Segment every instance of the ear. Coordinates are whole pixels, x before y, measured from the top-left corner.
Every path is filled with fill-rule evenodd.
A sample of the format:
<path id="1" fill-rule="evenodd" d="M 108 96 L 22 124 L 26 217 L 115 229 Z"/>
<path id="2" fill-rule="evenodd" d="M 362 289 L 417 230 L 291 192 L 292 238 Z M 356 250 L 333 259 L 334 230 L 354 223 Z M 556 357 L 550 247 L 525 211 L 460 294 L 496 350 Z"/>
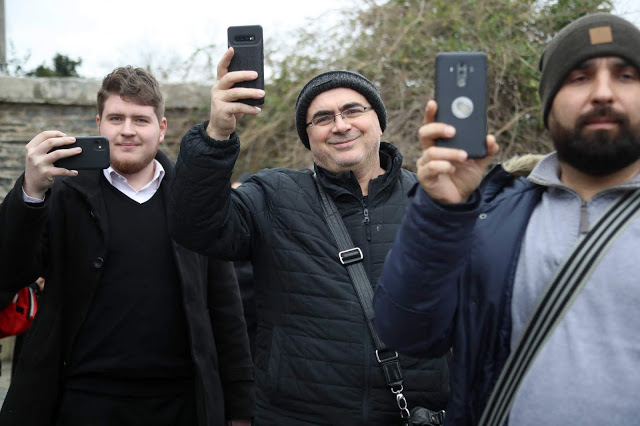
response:
<path id="1" fill-rule="evenodd" d="M 160 142 L 163 141 L 166 133 L 167 127 L 167 119 L 164 117 L 163 117 L 159 124 L 160 130 L 160 136 L 159 140 Z"/>
<path id="2" fill-rule="evenodd" d="M 100 117 L 97 113 L 96 118 L 96 124 L 99 131 L 100 123 Z"/>

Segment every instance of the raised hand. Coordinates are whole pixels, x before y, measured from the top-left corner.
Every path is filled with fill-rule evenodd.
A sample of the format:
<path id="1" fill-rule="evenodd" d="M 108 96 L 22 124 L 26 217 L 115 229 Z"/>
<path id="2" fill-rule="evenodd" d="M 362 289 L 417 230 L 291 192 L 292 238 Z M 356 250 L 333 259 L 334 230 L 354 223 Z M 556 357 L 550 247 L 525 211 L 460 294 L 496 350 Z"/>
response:
<path id="1" fill-rule="evenodd" d="M 79 173 L 74 170 L 70 170 L 55 167 L 53 163 L 63 158 L 79 154 L 82 150 L 78 147 L 66 149 L 58 150 L 51 152 L 53 148 L 71 144 L 75 142 L 75 138 L 56 130 L 42 132 L 32 139 L 25 147 L 26 154 L 25 175 L 23 189 L 27 195 L 39 199 L 43 199 L 46 192 L 53 184 L 55 177 L 62 176 L 75 176 Z"/>
<path id="2" fill-rule="evenodd" d="M 429 195 L 433 199 L 441 203 L 453 204 L 467 201 L 473 192 L 479 185 L 486 169 L 492 158 L 500 150 L 493 135 L 486 135 L 488 157 L 480 159 L 468 159 L 466 152 L 462 150 L 435 146 L 436 140 L 442 138 L 450 138 L 455 135 L 455 128 L 447 124 L 436 122 L 435 117 L 437 109 L 436 101 L 430 100 L 425 109 L 425 123 L 419 130 L 418 134 L 424 151 L 417 163 L 417 175 L 421 186 Z"/>
<path id="3" fill-rule="evenodd" d="M 240 99 L 253 98 L 258 99 L 265 96 L 265 92 L 259 89 L 245 88 L 240 87 L 232 88 L 234 84 L 239 82 L 255 80 L 258 76 L 257 72 L 253 71 L 239 71 L 229 72 L 228 68 L 234 53 L 233 48 L 229 48 L 222 57 L 217 67 L 217 78 L 216 82 L 211 90 L 211 107 L 210 120 L 206 130 L 208 135 L 214 139 L 219 140 L 227 139 L 236 127 L 237 121 L 245 114 L 257 115 L 261 110 L 261 108 L 234 101 Z"/>

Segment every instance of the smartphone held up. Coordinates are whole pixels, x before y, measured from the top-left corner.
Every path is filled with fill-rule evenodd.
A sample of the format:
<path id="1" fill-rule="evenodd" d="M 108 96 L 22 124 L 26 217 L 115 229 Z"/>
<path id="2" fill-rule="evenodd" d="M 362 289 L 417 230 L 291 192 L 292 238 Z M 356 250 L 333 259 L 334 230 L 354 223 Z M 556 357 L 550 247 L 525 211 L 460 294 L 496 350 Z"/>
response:
<path id="1" fill-rule="evenodd" d="M 456 130 L 455 137 L 448 139 L 440 139 L 435 142 L 437 146 L 461 149 L 466 151 L 469 158 L 482 158 L 487 156 L 486 140 L 487 128 L 486 112 L 487 108 L 487 55 L 482 52 L 443 52 L 436 55 L 435 88 L 435 99 L 438 105 L 436 121 L 452 125 Z"/>
<path id="2" fill-rule="evenodd" d="M 104 169 L 110 167 L 110 158 L 109 139 L 103 136 L 77 136 L 76 141 L 72 144 L 53 148 L 52 151 L 62 149 L 66 149 L 78 147 L 82 148 L 81 153 L 60 159 L 54 163 L 54 167 L 64 168 L 70 170 Z"/>
<path id="3" fill-rule="evenodd" d="M 261 25 L 250 25 L 246 26 L 234 26 L 228 27 L 228 47 L 234 47 L 234 55 L 228 69 L 230 71 L 235 71 L 252 70 L 258 72 L 258 78 L 254 80 L 237 83 L 233 87 L 243 87 L 260 89 L 264 90 L 264 64 L 263 41 L 263 31 Z M 237 101 L 255 106 L 264 104 L 264 97 L 259 99 L 241 99 Z"/>

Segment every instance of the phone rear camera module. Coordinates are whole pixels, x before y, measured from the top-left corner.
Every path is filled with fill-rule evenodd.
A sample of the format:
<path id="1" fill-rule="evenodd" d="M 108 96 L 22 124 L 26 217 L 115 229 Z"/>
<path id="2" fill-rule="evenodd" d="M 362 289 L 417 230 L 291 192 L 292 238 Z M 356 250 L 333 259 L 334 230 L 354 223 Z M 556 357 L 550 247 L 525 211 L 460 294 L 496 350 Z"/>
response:
<path id="1" fill-rule="evenodd" d="M 108 144 L 109 143 L 101 139 L 95 139 L 93 144 L 95 152 L 96 151 L 102 151 L 106 150 Z"/>
<path id="2" fill-rule="evenodd" d="M 458 87 L 464 87 L 466 86 L 467 78 L 467 65 L 463 63 L 459 63 L 457 67 L 457 75 L 456 82 Z"/>
<path id="3" fill-rule="evenodd" d="M 255 41 L 256 38 L 255 35 L 238 35 L 234 38 L 237 43 L 246 43 Z"/>

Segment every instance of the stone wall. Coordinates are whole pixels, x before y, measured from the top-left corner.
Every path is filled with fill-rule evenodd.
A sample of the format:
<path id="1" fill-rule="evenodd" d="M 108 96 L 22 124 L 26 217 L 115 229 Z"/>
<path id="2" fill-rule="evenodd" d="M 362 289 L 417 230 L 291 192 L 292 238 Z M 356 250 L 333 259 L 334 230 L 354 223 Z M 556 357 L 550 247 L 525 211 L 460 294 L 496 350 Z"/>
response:
<path id="1" fill-rule="evenodd" d="M 71 135 L 97 135 L 96 120 L 96 95 L 101 82 L 96 80 L 69 78 L 17 78 L 0 76 L 0 201 L 5 196 L 24 169 L 24 147 L 34 136 L 45 130 L 59 130 Z M 168 123 L 167 135 L 161 147 L 171 158 L 175 160 L 181 138 L 191 126 L 206 119 L 208 114 L 210 87 L 192 84 L 160 84 L 166 101 L 166 116 Z"/>

